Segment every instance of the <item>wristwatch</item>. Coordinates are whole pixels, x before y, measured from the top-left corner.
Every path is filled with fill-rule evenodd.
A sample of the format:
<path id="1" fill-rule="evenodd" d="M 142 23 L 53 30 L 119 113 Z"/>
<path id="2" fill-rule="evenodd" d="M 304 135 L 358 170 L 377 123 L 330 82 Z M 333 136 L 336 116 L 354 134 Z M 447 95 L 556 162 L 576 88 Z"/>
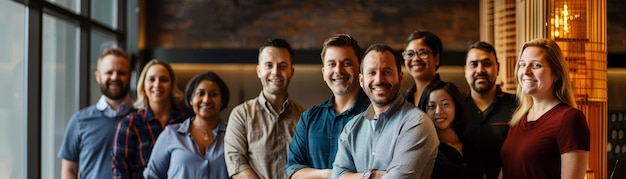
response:
<path id="1" fill-rule="evenodd" d="M 363 174 L 363 178 L 366 179 L 370 179 L 371 176 L 373 171 L 375 170 L 373 169 L 372 169 L 365 171 Z"/>

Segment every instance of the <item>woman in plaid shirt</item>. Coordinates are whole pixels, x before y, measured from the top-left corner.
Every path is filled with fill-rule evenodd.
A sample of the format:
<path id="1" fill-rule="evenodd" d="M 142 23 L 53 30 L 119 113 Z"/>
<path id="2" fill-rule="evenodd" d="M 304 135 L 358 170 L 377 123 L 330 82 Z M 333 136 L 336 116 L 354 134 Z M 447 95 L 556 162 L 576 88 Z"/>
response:
<path id="1" fill-rule="evenodd" d="M 159 135 L 164 129 L 167 124 L 178 123 L 182 121 L 185 116 L 182 109 L 181 104 L 183 96 L 182 90 L 178 89 L 174 72 L 170 64 L 157 59 L 153 59 L 146 64 L 140 75 L 137 92 L 138 99 L 134 104 L 138 111 L 130 114 L 118 124 L 115 136 L 112 162 L 113 174 L 114 178 L 143 178 L 142 173 L 148 162 L 154 145 Z"/>

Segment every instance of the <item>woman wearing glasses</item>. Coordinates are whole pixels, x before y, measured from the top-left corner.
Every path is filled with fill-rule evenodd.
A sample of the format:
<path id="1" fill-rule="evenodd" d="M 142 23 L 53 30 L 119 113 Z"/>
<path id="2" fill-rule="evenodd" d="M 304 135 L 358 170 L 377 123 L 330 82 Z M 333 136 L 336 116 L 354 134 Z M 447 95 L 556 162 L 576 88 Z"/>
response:
<path id="1" fill-rule="evenodd" d="M 408 89 L 407 90 L 404 95 L 405 99 L 409 102 L 418 105 L 419 99 L 424 89 L 431 81 L 440 80 L 437 70 L 439 68 L 440 60 L 440 55 L 442 51 L 442 43 L 439 37 L 429 31 L 419 30 L 410 34 L 406 41 L 406 47 L 402 55 L 407 70 L 414 80 L 415 84 Z"/>

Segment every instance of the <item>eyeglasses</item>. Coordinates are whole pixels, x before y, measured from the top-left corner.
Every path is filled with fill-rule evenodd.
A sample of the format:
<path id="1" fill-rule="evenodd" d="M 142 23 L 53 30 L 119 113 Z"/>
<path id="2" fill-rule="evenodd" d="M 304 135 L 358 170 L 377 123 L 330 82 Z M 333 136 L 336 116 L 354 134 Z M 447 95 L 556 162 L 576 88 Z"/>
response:
<path id="1" fill-rule="evenodd" d="M 429 53 L 433 51 L 429 50 L 420 50 L 416 51 L 412 50 L 409 50 L 402 52 L 402 57 L 403 55 L 404 60 L 412 60 L 416 54 L 420 59 L 424 59 L 428 58 Z"/>

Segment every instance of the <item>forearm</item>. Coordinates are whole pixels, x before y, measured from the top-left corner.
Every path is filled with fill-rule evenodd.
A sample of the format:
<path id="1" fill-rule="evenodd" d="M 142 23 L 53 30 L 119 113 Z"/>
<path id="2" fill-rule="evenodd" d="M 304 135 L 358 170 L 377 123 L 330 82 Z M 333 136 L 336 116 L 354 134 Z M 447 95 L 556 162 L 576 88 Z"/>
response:
<path id="1" fill-rule="evenodd" d="M 330 179 L 331 177 L 332 170 L 330 169 L 322 169 L 306 168 L 302 168 L 294 173 L 291 177 L 291 179 Z"/>
<path id="2" fill-rule="evenodd" d="M 246 169 L 232 176 L 232 179 L 259 179 L 259 178 L 255 172 L 251 169 Z"/>
<path id="3" fill-rule="evenodd" d="M 345 173 L 340 176 L 339 175 L 339 179 L 363 179 L 363 173 L 355 173 L 347 172 Z"/>
<path id="4" fill-rule="evenodd" d="M 61 178 L 64 179 L 77 179 L 78 177 L 78 164 L 77 162 L 73 162 L 68 160 L 62 159 L 61 170 Z"/>

